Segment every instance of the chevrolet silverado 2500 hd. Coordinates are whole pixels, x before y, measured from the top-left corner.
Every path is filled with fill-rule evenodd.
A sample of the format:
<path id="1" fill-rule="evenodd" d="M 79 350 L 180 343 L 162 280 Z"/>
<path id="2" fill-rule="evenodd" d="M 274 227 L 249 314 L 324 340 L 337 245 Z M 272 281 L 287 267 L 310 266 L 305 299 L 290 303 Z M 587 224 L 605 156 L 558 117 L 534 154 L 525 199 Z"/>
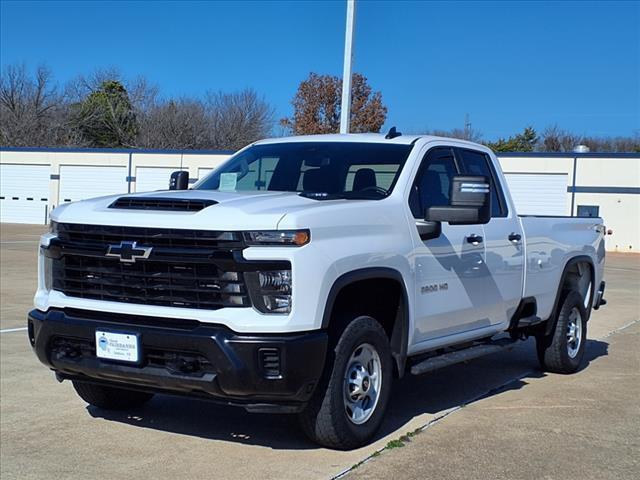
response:
<path id="1" fill-rule="evenodd" d="M 28 336 L 39 360 L 55 372 L 58 380 L 70 380 L 83 400 L 103 409 L 126 409 L 141 405 L 156 393 L 191 395 L 245 407 L 248 411 L 297 413 L 303 430 L 316 442 L 334 448 L 353 448 L 370 440 L 383 420 L 394 377 L 421 373 L 496 351 L 534 335 L 540 364 L 548 371 L 568 373 L 578 370 L 584 352 L 590 311 L 603 305 L 604 229 L 601 219 L 517 215 L 496 156 L 484 146 L 458 140 L 426 136 L 402 136 L 392 131 L 388 134 L 327 135 L 263 140 L 248 146 L 187 190 L 183 171 L 172 175 L 172 190 L 112 196 L 66 204 L 53 210 L 50 232 L 41 237 L 35 309 L 28 314 Z"/>

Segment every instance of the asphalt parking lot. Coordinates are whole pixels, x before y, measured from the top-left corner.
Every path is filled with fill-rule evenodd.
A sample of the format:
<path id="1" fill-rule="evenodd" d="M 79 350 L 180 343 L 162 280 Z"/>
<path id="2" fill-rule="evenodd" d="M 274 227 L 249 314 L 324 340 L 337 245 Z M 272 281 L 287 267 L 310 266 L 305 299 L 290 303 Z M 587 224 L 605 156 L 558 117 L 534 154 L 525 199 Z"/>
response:
<path id="1" fill-rule="evenodd" d="M 50 371 L 37 362 L 26 339 L 25 316 L 31 305 L 35 282 L 37 239 L 43 228 L 3 224 L 0 230 L 0 475 L 3 479 L 56 478 L 225 478 L 261 479 L 282 478 L 333 478 L 373 455 L 371 459 L 347 474 L 347 478 L 562 478 L 638 478 L 640 451 L 640 351 L 639 347 L 640 319 L 640 255 L 608 255 L 606 276 L 608 305 L 594 314 L 589 324 L 588 367 L 574 376 L 544 375 L 538 369 L 531 339 L 513 350 L 418 377 L 406 377 L 395 384 L 392 402 L 380 435 L 372 445 L 348 453 L 323 449 L 306 440 L 290 416 L 250 414 L 242 410 L 197 400 L 158 396 L 141 410 L 113 414 L 88 407 L 78 398 L 69 383 L 58 384 Z M 392 442 L 427 425 L 423 431 L 402 442 Z M 405 448 L 391 448 L 376 454 L 391 442 L 391 447 L 402 443 Z"/>

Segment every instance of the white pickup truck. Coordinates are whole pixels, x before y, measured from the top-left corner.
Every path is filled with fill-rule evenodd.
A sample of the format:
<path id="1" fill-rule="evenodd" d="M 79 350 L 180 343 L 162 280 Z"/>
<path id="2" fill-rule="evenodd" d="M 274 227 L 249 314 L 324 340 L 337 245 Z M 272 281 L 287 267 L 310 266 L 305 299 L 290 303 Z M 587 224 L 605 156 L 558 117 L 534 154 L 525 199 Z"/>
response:
<path id="1" fill-rule="evenodd" d="M 386 136 L 375 134 L 307 136 L 259 141 L 242 150 L 187 190 L 187 172 L 175 172 L 170 190 L 99 198 L 62 205 L 52 212 L 51 230 L 41 238 L 35 309 L 28 314 L 28 335 L 38 357 L 61 380 L 71 380 L 78 394 L 91 405 L 109 410 L 139 407 L 156 393 L 191 395 L 244 407 L 251 412 L 297 413 L 303 430 L 319 444 L 334 448 L 354 448 L 371 440 L 383 420 L 395 377 L 422 373 L 496 351 L 533 335 L 543 370 L 570 374 L 579 368 L 584 351 L 590 310 L 603 305 L 604 229 L 601 219 L 517 215 L 497 159 L 487 147 L 459 140 L 425 136 L 403 136 L 392 129 Z"/>

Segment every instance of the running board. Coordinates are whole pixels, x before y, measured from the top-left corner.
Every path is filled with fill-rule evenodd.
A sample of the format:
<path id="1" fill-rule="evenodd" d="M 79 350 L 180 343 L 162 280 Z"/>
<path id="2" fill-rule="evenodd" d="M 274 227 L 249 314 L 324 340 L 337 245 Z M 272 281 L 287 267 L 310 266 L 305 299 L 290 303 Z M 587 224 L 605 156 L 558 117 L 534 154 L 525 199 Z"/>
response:
<path id="1" fill-rule="evenodd" d="M 493 342 L 480 344 L 460 350 L 450 352 L 429 358 L 412 366 L 410 370 L 411 374 L 416 375 L 422 374 L 452 365 L 470 360 L 486 355 L 498 352 L 511 350 L 517 340 L 513 340 L 508 338 L 504 338 Z"/>

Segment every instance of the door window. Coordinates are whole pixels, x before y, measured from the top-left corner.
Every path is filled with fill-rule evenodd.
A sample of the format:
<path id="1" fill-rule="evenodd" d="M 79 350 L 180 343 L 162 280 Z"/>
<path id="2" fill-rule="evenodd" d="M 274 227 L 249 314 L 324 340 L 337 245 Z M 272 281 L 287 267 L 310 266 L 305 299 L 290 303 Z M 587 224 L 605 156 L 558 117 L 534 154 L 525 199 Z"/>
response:
<path id="1" fill-rule="evenodd" d="M 496 176 L 491 163 L 491 158 L 486 153 L 467 149 L 457 149 L 465 173 L 469 175 L 480 176 L 484 176 L 488 179 L 491 186 L 491 217 L 506 217 L 507 211 L 503 193 L 499 184 L 496 180 Z"/>
<path id="2" fill-rule="evenodd" d="M 433 206 L 447 206 L 450 202 L 450 187 L 453 177 L 458 173 L 452 148 L 446 147 L 443 148 L 439 147 L 429 151 L 426 156 L 419 170 L 410 194 L 409 201 L 410 208 L 414 217 L 420 219 L 424 219 L 427 209 Z"/>
<path id="3" fill-rule="evenodd" d="M 577 210 L 577 217 L 592 217 L 594 218 L 599 217 L 599 206 L 589 205 L 578 205 Z"/>

